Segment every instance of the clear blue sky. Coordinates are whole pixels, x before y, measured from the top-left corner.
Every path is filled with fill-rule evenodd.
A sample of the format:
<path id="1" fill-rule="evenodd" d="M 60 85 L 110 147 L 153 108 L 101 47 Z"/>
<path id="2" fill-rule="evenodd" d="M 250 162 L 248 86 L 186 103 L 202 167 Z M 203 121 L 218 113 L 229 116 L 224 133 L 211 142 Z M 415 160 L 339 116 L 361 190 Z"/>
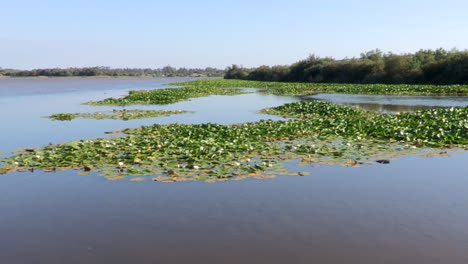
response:
<path id="1" fill-rule="evenodd" d="M 338 58 L 359 56 L 361 52 L 377 48 L 398 53 L 442 47 L 448 49 L 455 47 L 463 50 L 468 48 L 468 0 L 462 0 L 409 0 L 373 1 L 369 0 L 349 1 L 339 0 L 317 1 L 311 0 L 267 1 L 243 0 L 229 1 L 199 0 L 195 1 L 105 0 L 41 0 L 21 0 L 9 1 L 3 0 L 0 6 L 0 67 L 25 69 L 49 67 L 96 66 L 127 67 L 161 67 L 167 65 L 178 67 L 204 67 L 209 66 L 223 68 L 231 64 L 237 64 L 249 67 L 263 65 L 289 64 L 313 54 Z"/>

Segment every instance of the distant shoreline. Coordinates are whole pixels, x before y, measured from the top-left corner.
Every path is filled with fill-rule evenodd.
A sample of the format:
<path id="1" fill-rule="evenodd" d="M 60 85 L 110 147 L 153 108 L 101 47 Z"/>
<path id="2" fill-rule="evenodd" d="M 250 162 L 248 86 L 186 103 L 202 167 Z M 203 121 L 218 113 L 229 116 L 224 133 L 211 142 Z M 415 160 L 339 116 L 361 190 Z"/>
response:
<path id="1" fill-rule="evenodd" d="M 99 67 L 65 68 L 48 68 L 27 70 L 4 68 L 0 68 L 0 76 L 7 77 L 94 77 L 117 78 L 137 77 L 140 78 L 171 77 L 221 77 L 225 75 L 225 70 L 210 67 L 202 68 L 175 68 L 170 66 L 166 66 L 162 68 L 117 68 L 103 67 L 97 66 Z"/>
<path id="2" fill-rule="evenodd" d="M 90 76 L 10 76 L 0 75 L 0 78 L 10 79 L 17 78 L 25 79 L 26 78 L 79 78 L 101 78 L 103 79 L 108 78 L 116 79 L 123 78 L 121 79 L 130 78 L 150 79 L 153 78 L 221 78 L 224 76 L 110 76 L 106 75 Z"/>

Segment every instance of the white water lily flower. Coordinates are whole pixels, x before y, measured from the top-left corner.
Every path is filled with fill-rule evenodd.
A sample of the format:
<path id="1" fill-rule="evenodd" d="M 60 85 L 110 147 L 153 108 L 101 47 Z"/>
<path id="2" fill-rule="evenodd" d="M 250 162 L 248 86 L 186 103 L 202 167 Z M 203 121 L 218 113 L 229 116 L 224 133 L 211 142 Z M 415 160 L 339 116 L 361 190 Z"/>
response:
<path id="1" fill-rule="evenodd" d="M 359 136 L 357 136 L 357 139 L 359 140 L 363 139 Z"/>
<path id="2" fill-rule="evenodd" d="M 133 146 L 133 144 L 131 143 L 127 144 L 130 146 Z"/>
<path id="3" fill-rule="evenodd" d="M 240 163 L 238 162 L 233 163 L 237 166 L 240 166 Z"/>
<path id="4" fill-rule="evenodd" d="M 12 163 L 16 166 L 18 166 L 20 164 L 17 162 Z"/>
<path id="5" fill-rule="evenodd" d="M 157 148 L 162 148 L 162 146 L 161 145 L 157 145 Z"/>
<path id="6" fill-rule="evenodd" d="M 199 166 L 195 165 L 194 164 L 193 169 L 199 169 Z"/>
<path id="7" fill-rule="evenodd" d="M 268 167 L 272 167 L 274 166 L 270 163 L 269 162 Z"/>
<path id="8" fill-rule="evenodd" d="M 202 146 L 201 145 L 200 150 L 203 150 L 205 148 Z"/>
<path id="9" fill-rule="evenodd" d="M 123 166 L 124 164 L 124 162 L 118 162 L 119 167 L 120 166 Z"/>
<path id="10" fill-rule="evenodd" d="M 41 156 L 40 155 L 36 155 L 36 158 L 41 158 Z"/>

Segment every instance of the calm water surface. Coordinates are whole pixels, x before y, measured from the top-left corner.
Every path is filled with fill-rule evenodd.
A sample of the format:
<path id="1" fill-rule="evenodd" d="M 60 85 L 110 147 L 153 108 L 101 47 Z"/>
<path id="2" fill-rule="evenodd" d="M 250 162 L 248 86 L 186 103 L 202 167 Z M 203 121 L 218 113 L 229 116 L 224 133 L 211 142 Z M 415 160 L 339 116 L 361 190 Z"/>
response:
<path id="1" fill-rule="evenodd" d="M 305 99 L 312 100 L 328 101 L 333 103 L 359 107 L 366 110 L 386 113 L 405 112 L 409 112 L 431 108 L 438 107 L 468 106 L 468 96 L 407 96 L 385 95 L 348 94 L 327 94 L 323 93 L 304 97 Z"/>
<path id="2" fill-rule="evenodd" d="M 13 173 L 0 176 L 0 263 L 365 263 L 468 263 L 468 201 L 467 152 L 459 152 L 450 157 L 425 158 L 409 156 L 386 165 L 376 164 L 353 168 L 333 166 L 300 167 L 290 164 L 292 170 L 311 171 L 312 176 L 281 176 L 272 180 L 247 180 L 210 184 L 199 182 L 186 182 L 171 184 L 152 182 L 109 181 L 96 175 L 80 176 L 74 171 L 51 173 Z M 174 79 L 32 79 L 0 79 L 0 113 L 1 129 L 0 150 L 8 153 L 18 147 L 37 146 L 71 140 L 107 136 L 102 132 L 154 123 L 190 123 L 213 122 L 227 124 L 270 118 L 256 113 L 259 109 L 299 100 L 295 98 L 253 94 L 234 96 L 212 96 L 166 106 L 135 106 L 131 108 L 193 110 L 197 113 L 133 121 L 76 119 L 70 122 L 51 121 L 40 117 L 59 112 L 93 112 L 112 108 L 80 105 L 81 102 L 126 94 L 128 90 L 162 88 Z"/>

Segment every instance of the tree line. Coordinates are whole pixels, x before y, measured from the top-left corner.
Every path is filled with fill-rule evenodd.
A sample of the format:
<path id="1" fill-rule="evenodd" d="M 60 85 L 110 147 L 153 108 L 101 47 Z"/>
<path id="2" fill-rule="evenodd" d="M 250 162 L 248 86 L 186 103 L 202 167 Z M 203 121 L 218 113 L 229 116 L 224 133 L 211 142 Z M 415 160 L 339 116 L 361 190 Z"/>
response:
<path id="1" fill-rule="evenodd" d="M 189 76 L 196 77 L 219 77 L 223 76 L 225 72 L 224 70 L 208 67 L 204 69 L 198 68 L 176 68 L 169 66 L 155 69 L 145 68 L 121 68 L 99 67 L 69 68 L 56 68 L 40 69 L 26 70 L 4 69 L 0 68 L 0 75 L 14 77 L 29 77 L 46 76 L 51 77 L 96 76 L 107 76 L 118 77 L 122 76 L 129 77 L 185 77 Z"/>
<path id="2" fill-rule="evenodd" d="M 404 54 L 384 53 L 378 49 L 362 53 L 359 58 L 343 59 L 336 59 L 328 57 L 323 58 L 313 55 L 304 60 L 285 66 L 261 66 L 257 68 L 245 68 L 234 65 L 227 68 L 224 78 L 229 79 L 238 79 L 264 81 L 297 82 L 353 83 L 380 83 L 437 84 L 468 84 L 468 51 L 461 51 L 454 49 L 449 51 L 441 48 L 434 50 L 420 50 L 412 54 Z"/>

